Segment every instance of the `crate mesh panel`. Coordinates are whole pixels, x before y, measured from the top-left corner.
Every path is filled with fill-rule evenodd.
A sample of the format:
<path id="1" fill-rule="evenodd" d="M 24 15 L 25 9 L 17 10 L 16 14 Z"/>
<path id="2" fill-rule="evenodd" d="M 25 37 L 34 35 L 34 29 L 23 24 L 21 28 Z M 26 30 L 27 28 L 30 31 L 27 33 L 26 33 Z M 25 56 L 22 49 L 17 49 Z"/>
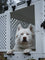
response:
<path id="1" fill-rule="evenodd" d="M 10 29 L 11 27 L 10 31 L 11 29 L 10 34 L 11 35 L 10 42 L 10 48 L 13 49 L 15 44 L 15 35 L 17 28 L 18 24 L 21 24 L 25 29 L 29 24 L 28 23 L 15 19 L 12 18 L 10 22 Z"/>
<path id="2" fill-rule="evenodd" d="M 2 51 L 6 50 L 6 15 L 0 15 L 0 51 Z"/>

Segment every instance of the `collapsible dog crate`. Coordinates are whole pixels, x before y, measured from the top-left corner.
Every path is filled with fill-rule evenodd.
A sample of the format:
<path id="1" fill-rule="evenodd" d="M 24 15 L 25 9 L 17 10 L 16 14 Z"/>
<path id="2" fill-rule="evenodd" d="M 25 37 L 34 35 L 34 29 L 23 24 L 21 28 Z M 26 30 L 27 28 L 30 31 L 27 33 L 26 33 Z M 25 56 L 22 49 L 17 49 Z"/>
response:
<path id="1" fill-rule="evenodd" d="M 28 22 L 28 20 L 27 21 L 26 20 L 25 21 L 24 20 L 22 21 L 22 20 L 18 19 L 16 17 L 14 18 L 12 17 L 12 18 L 10 18 L 11 16 L 9 11 L 5 12 L 4 14 L 0 14 L 0 52 L 5 51 L 5 52 L 11 49 L 14 48 L 14 45 L 15 45 L 15 33 L 16 33 L 16 29 L 17 29 L 17 27 L 20 22 L 22 24 L 23 27 L 27 27 L 29 25 L 30 22 Z M 33 58 L 38 60 L 38 58 L 45 58 L 45 36 L 44 36 L 45 34 L 44 34 L 44 30 L 40 26 L 43 21 L 45 20 L 45 0 L 40 0 L 33 3 L 31 5 L 34 5 L 34 12 L 35 12 L 35 16 L 34 17 L 35 17 L 35 43 L 36 45 L 35 46 L 36 46 L 36 50 L 35 51 L 30 52 L 31 54 L 30 58 Z M 14 58 L 15 56 L 14 56 L 10 58 L 9 56 L 8 56 L 10 59 L 11 60 L 11 58 L 14 60 Z M 18 58 L 18 56 L 16 55 L 16 58 Z M 20 55 L 19 58 L 21 59 L 22 57 L 20 58 Z M 21 17 L 21 19 L 23 18 Z M 23 57 L 25 58 L 24 56 Z M 19 53 L 19 54 L 21 54 Z M 28 22 L 28 23 L 27 23 Z M 22 55 L 21 55 L 22 56 Z"/>

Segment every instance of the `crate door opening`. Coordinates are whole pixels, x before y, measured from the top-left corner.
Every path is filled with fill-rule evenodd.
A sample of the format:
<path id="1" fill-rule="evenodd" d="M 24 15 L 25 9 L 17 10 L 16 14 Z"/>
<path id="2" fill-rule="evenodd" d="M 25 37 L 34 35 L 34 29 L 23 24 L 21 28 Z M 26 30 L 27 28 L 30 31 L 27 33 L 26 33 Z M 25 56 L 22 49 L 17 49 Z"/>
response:
<path id="1" fill-rule="evenodd" d="M 10 47 L 11 47 L 11 49 L 14 48 L 17 52 L 23 51 L 27 49 L 30 49 L 30 50 L 35 51 L 37 49 L 35 47 L 36 44 L 35 44 L 35 32 L 34 31 L 35 30 L 35 23 L 34 22 L 35 22 L 34 16 L 33 15 L 34 15 L 34 6 L 33 7 L 28 7 L 18 11 L 14 12 L 11 13 L 11 43 L 10 43 L 11 44 Z M 30 13 L 32 14 L 33 19 L 30 19 L 30 17 L 29 16 L 31 16 Z M 29 11 L 27 11 L 28 9 Z M 28 12 L 26 13 L 26 12 Z M 27 14 L 28 13 L 28 15 Z M 25 17 L 25 16 L 27 16 Z M 31 11 L 31 12 L 30 12 Z M 32 13 L 33 12 L 33 13 Z M 27 17 L 28 16 L 28 17 Z M 20 18 L 21 17 L 21 18 Z M 28 18 L 29 18 L 29 19 Z"/>

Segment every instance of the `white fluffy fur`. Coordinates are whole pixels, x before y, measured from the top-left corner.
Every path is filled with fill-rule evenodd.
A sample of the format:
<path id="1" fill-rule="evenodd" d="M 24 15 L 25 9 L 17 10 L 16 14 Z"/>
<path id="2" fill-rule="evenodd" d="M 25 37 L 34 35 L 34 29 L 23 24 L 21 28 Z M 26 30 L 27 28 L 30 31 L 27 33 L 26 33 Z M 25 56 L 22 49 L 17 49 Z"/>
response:
<path id="1" fill-rule="evenodd" d="M 17 28 L 16 34 L 15 37 L 15 45 L 14 50 L 17 51 L 22 51 L 23 49 L 24 52 L 29 51 L 31 51 L 32 41 L 35 39 L 33 38 L 34 32 L 34 28 L 35 30 L 34 25 L 30 24 L 29 25 L 27 28 L 23 28 L 20 23 Z M 24 38 L 23 40 L 23 37 L 26 37 L 26 42 L 23 42 Z"/>
<path id="2" fill-rule="evenodd" d="M 15 39 L 15 45 L 14 49 L 17 51 L 28 49 L 31 49 L 32 43 L 32 42 L 34 39 L 33 40 L 34 30 L 34 25 L 30 24 L 27 28 L 23 28 L 20 23 L 17 28 Z M 23 42 L 23 37 L 26 37 L 26 41 L 28 42 Z"/>

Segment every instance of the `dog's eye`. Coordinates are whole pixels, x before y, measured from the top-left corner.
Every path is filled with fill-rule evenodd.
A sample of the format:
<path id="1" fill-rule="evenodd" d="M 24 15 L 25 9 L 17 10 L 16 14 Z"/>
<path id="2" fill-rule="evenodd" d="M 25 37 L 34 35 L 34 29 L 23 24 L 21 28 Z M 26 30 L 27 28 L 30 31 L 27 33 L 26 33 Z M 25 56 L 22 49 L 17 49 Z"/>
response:
<path id="1" fill-rule="evenodd" d="M 18 37 L 18 35 L 15 36 Z"/>
<path id="2" fill-rule="evenodd" d="M 24 33 L 21 33 L 22 36 Z"/>
<path id="3" fill-rule="evenodd" d="M 26 33 L 26 35 L 29 35 L 29 33 Z"/>

